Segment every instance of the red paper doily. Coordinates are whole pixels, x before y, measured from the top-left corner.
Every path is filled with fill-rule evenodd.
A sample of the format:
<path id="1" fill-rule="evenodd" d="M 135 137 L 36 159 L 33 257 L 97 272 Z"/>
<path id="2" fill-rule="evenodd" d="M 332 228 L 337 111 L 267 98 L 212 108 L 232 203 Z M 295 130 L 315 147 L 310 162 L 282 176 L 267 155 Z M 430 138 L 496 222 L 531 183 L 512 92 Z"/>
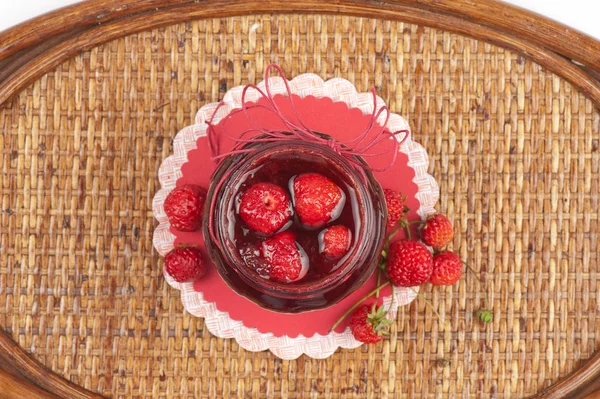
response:
<path id="1" fill-rule="evenodd" d="M 230 319 L 242 321 L 246 327 L 253 327 L 262 332 L 269 332 L 277 336 L 311 336 L 315 334 L 325 335 L 336 320 L 359 299 L 376 287 L 375 275 L 361 288 L 339 303 L 329 308 L 300 314 L 281 314 L 264 309 L 232 291 L 225 283 L 214 269 L 209 269 L 208 275 L 195 283 L 194 290 L 203 293 L 204 300 L 215 303 L 218 310 L 229 313 Z M 371 117 L 364 114 L 358 109 L 349 109 L 345 103 L 335 102 L 328 98 L 302 97 L 294 96 L 297 111 L 304 122 L 311 129 L 328 134 L 342 142 L 350 140 L 366 129 Z M 416 172 L 408 165 L 408 157 L 400 152 L 394 164 L 387 172 L 376 172 L 375 176 L 384 188 L 390 188 L 401 192 L 408 197 L 407 206 L 411 209 L 409 219 L 415 220 L 420 218 L 416 211 L 420 205 L 416 197 L 419 188 L 413 181 Z M 177 185 L 192 183 L 207 187 L 215 166 L 211 159 L 207 137 L 201 137 L 197 142 L 197 149 L 188 153 L 188 162 L 183 165 Z M 221 153 L 227 152 L 235 144 L 225 136 L 238 137 L 252 125 L 244 113 L 238 113 L 227 120 L 226 126 L 222 120 L 216 127 L 220 140 Z M 261 108 L 248 110 L 253 120 L 260 121 L 261 126 L 270 129 L 281 129 L 285 128 L 279 119 L 271 113 Z M 204 247 L 202 232 L 184 233 L 171 228 L 171 233 L 176 236 L 176 244 L 189 243 Z M 280 95 L 274 98 L 279 107 L 288 117 L 294 118 L 287 98 Z M 367 159 L 370 165 L 377 168 L 388 165 L 390 154 Z M 381 292 L 383 296 L 391 294 L 389 288 Z M 370 130 L 373 135 L 381 126 L 375 126 Z M 343 323 L 336 331 L 343 331 L 347 325 Z M 379 152 L 376 147 L 373 152 Z"/>

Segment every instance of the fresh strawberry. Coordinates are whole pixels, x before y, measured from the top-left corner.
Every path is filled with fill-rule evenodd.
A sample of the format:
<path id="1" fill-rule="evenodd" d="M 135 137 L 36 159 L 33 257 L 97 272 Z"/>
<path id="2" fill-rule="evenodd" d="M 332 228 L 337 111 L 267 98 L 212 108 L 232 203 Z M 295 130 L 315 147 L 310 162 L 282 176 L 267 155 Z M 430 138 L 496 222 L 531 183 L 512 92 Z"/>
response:
<path id="1" fill-rule="evenodd" d="M 204 211 L 204 207 L 206 200 L 206 191 L 202 188 L 196 185 L 189 184 L 177 187 L 169 193 L 164 203 L 164 209 L 171 225 L 176 229 L 182 231 L 195 231 L 201 226 L 202 218 Z"/>
<path id="2" fill-rule="evenodd" d="M 462 274 L 462 262 L 458 255 L 450 251 L 444 251 L 437 254 L 433 257 L 433 271 L 429 281 L 434 285 L 452 285 L 458 281 Z"/>
<path id="3" fill-rule="evenodd" d="M 324 255 L 331 258 L 337 258 L 341 257 L 347 253 L 351 245 L 352 235 L 349 229 L 342 225 L 336 225 L 322 231 L 319 235 L 319 252 Z"/>
<path id="4" fill-rule="evenodd" d="M 345 204 L 346 198 L 345 193 L 330 179 L 318 173 L 307 173 L 293 177 L 289 183 L 296 212 L 301 223 L 310 228 L 317 228 L 337 219 L 341 214 Z"/>
<path id="5" fill-rule="evenodd" d="M 260 254 L 266 264 L 265 271 L 270 279 L 278 282 L 289 283 L 299 281 L 305 276 L 308 271 L 309 265 L 308 257 L 300 245 L 296 242 L 296 238 L 294 234 L 286 231 L 277 234 L 263 242 L 260 250 Z"/>
<path id="6" fill-rule="evenodd" d="M 174 249 L 166 255 L 164 260 L 166 272 L 176 281 L 181 283 L 194 280 L 203 277 L 206 271 L 201 251 L 199 249 L 192 247 L 180 247 L 175 249 Z"/>
<path id="7" fill-rule="evenodd" d="M 387 224 L 388 228 L 396 226 L 405 216 L 407 212 L 407 209 L 405 205 L 406 197 L 397 192 L 390 189 L 385 189 L 384 192 L 388 213 L 388 219 Z"/>
<path id="8" fill-rule="evenodd" d="M 388 335 L 390 331 L 388 331 L 391 321 L 386 318 L 386 312 L 383 306 L 377 308 L 375 303 L 371 306 L 365 305 L 359 307 L 351 314 L 350 325 L 351 331 L 354 337 L 359 341 L 365 343 L 376 343 L 381 341 L 384 335 Z"/>
<path id="9" fill-rule="evenodd" d="M 421 234 L 422 239 L 425 244 L 435 248 L 443 247 L 450 243 L 454 234 L 452 224 L 446 216 L 442 214 L 436 214 L 428 219 L 422 229 Z"/>
<path id="10" fill-rule="evenodd" d="M 409 240 L 395 241 L 390 245 L 389 252 L 387 256 L 387 273 L 392 283 L 397 286 L 407 287 L 418 286 L 429 280 L 432 273 L 433 263 L 431 254 L 425 246 L 419 242 Z"/>
<path id="11" fill-rule="evenodd" d="M 273 234 L 280 230 L 290 221 L 293 214 L 290 198 L 286 191 L 279 186 L 271 183 L 259 183 L 252 186 L 242 195 L 239 208 L 239 214 L 244 223 L 251 229 L 262 234 Z"/>

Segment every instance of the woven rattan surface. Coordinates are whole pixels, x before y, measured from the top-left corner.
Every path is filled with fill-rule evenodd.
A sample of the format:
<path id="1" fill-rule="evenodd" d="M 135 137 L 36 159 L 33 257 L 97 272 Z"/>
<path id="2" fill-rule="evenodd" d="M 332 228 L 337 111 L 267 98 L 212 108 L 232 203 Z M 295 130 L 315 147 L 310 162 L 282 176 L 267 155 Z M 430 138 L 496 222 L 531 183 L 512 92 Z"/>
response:
<path id="1" fill-rule="evenodd" d="M 0 110 L 0 166 L 0 326 L 46 366 L 85 388 L 116 398 L 429 398 L 438 397 L 517 398 L 536 393 L 576 368 L 598 348 L 598 217 L 600 182 L 598 139 L 600 116 L 591 103 L 562 79 L 512 52 L 454 34 L 404 23 L 345 17 L 280 15 L 239 17 L 199 21 L 136 34 L 87 51 L 39 80 Z M 485 278 L 496 318 L 492 325 L 481 325 L 472 314 L 483 304 L 483 289 L 472 274 L 452 288 L 425 289 L 426 295 L 451 326 L 446 331 L 421 299 L 401 310 L 389 340 L 355 350 L 341 350 L 328 360 L 281 361 L 269 353 L 248 353 L 231 340 L 214 339 L 199 320 L 184 313 L 177 293 L 162 280 L 162 262 L 152 248 L 153 221 L 150 202 L 158 188 L 157 173 L 161 161 L 172 153 L 172 139 L 205 103 L 218 101 L 231 86 L 260 81 L 267 63 L 278 62 L 291 77 L 304 72 L 349 79 L 362 92 L 374 86 L 394 111 L 408 118 L 416 137 L 432 156 L 431 171 L 441 185 L 440 210 L 452 216 L 457 232 L 453 246 Z"/>

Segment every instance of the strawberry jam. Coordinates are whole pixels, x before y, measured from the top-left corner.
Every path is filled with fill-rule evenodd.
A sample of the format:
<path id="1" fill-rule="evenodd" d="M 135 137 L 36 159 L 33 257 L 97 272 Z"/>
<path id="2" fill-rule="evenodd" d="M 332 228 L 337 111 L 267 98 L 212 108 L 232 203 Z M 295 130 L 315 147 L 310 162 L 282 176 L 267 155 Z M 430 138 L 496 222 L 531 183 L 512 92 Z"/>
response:
<path id="1" fill-rule="evenodd" d="M 324 308 L 337 303 L 364 283 L 375 270 L 384 240 L 387 214 L 383 192 L 371 172 L 358 170 L 348 159 L 323 145 L 295 140 L 269 143 L 255 142 L 243 147 L 252 152 L 230 155 L 220 164 L 212 177 L 205 212 L 204 236 L 207 249 L 220 275 L 233 290 L 261 306 L 276 311 L 294 313 Z M 354 162 L 364 162 L 361 158 L 355 157 Z"/>
<path id="2" fill-rule="evenodd" d="M 232 216 L 229 222 L 228 231 L 246 265 L 265 278 L 269 278 L 269 263 L 261 253 L 261 248 L 268 236 L 254 229 L 241 217 L 248 193 L 256 187 L 268 182 L 286 190 L 290 196 L 293 214 L 288 222 L 278 232 L 286 231 L 293 234 L 301 258 L 305 256 L 307 271 L 302 279 L 296 280 L 296 274 L 289 277 L 288 282 L 308 282 L 320 279 L 338 267 L 346 260 L 345 253 L 333 258 L 320 253 L 320 248 L 323 244 L 321 233 L 331 225 L 339 225 L 347 227 L 356 238 L 356 228 L 360 223 L 356 192 L 325 159 L 319 159 L 307 156 L 302 153 L 273 155 L 255 168 L 241 180 L 238 188 L 234 194 L 235 202 L 229 211 Z M 328 184 L 334 194 L 317 190 L 307 193 L 315 197 L 303 202 L 312 205 L 307 207 L 305 219 L 312 221 L 323 219 L 323 223 L 304 224 L 298 210 L 299 197 L 294 194 L 294 186 L 314 177 L 318 179 L 313 186 L 319 188 L 319 185 Z M 329 211 L 318 203 L 333 197 Z M 280 214 L 284 214 L 287 207 L 282 207 Z M 255 221 L 260 211 L 258 209 L 255 213 Z"/>

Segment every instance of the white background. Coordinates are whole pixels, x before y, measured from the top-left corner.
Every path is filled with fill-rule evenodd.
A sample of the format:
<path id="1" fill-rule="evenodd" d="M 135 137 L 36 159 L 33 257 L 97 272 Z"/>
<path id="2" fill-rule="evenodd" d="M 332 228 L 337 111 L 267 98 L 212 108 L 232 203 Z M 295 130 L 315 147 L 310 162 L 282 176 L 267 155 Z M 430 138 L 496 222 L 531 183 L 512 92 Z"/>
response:
<path id="1" fill-rule="evenodd" d="M 507 2 L 526 8 L 549 17 L 576 28 L 590 35 L 600 39 L 600 26 L 598 22 L 600 10 L 600 0 L 507 0 Z M 57 8 L 79 2 L 74 0 L 0 0 L 0 31 L 25 20 Z"/>

